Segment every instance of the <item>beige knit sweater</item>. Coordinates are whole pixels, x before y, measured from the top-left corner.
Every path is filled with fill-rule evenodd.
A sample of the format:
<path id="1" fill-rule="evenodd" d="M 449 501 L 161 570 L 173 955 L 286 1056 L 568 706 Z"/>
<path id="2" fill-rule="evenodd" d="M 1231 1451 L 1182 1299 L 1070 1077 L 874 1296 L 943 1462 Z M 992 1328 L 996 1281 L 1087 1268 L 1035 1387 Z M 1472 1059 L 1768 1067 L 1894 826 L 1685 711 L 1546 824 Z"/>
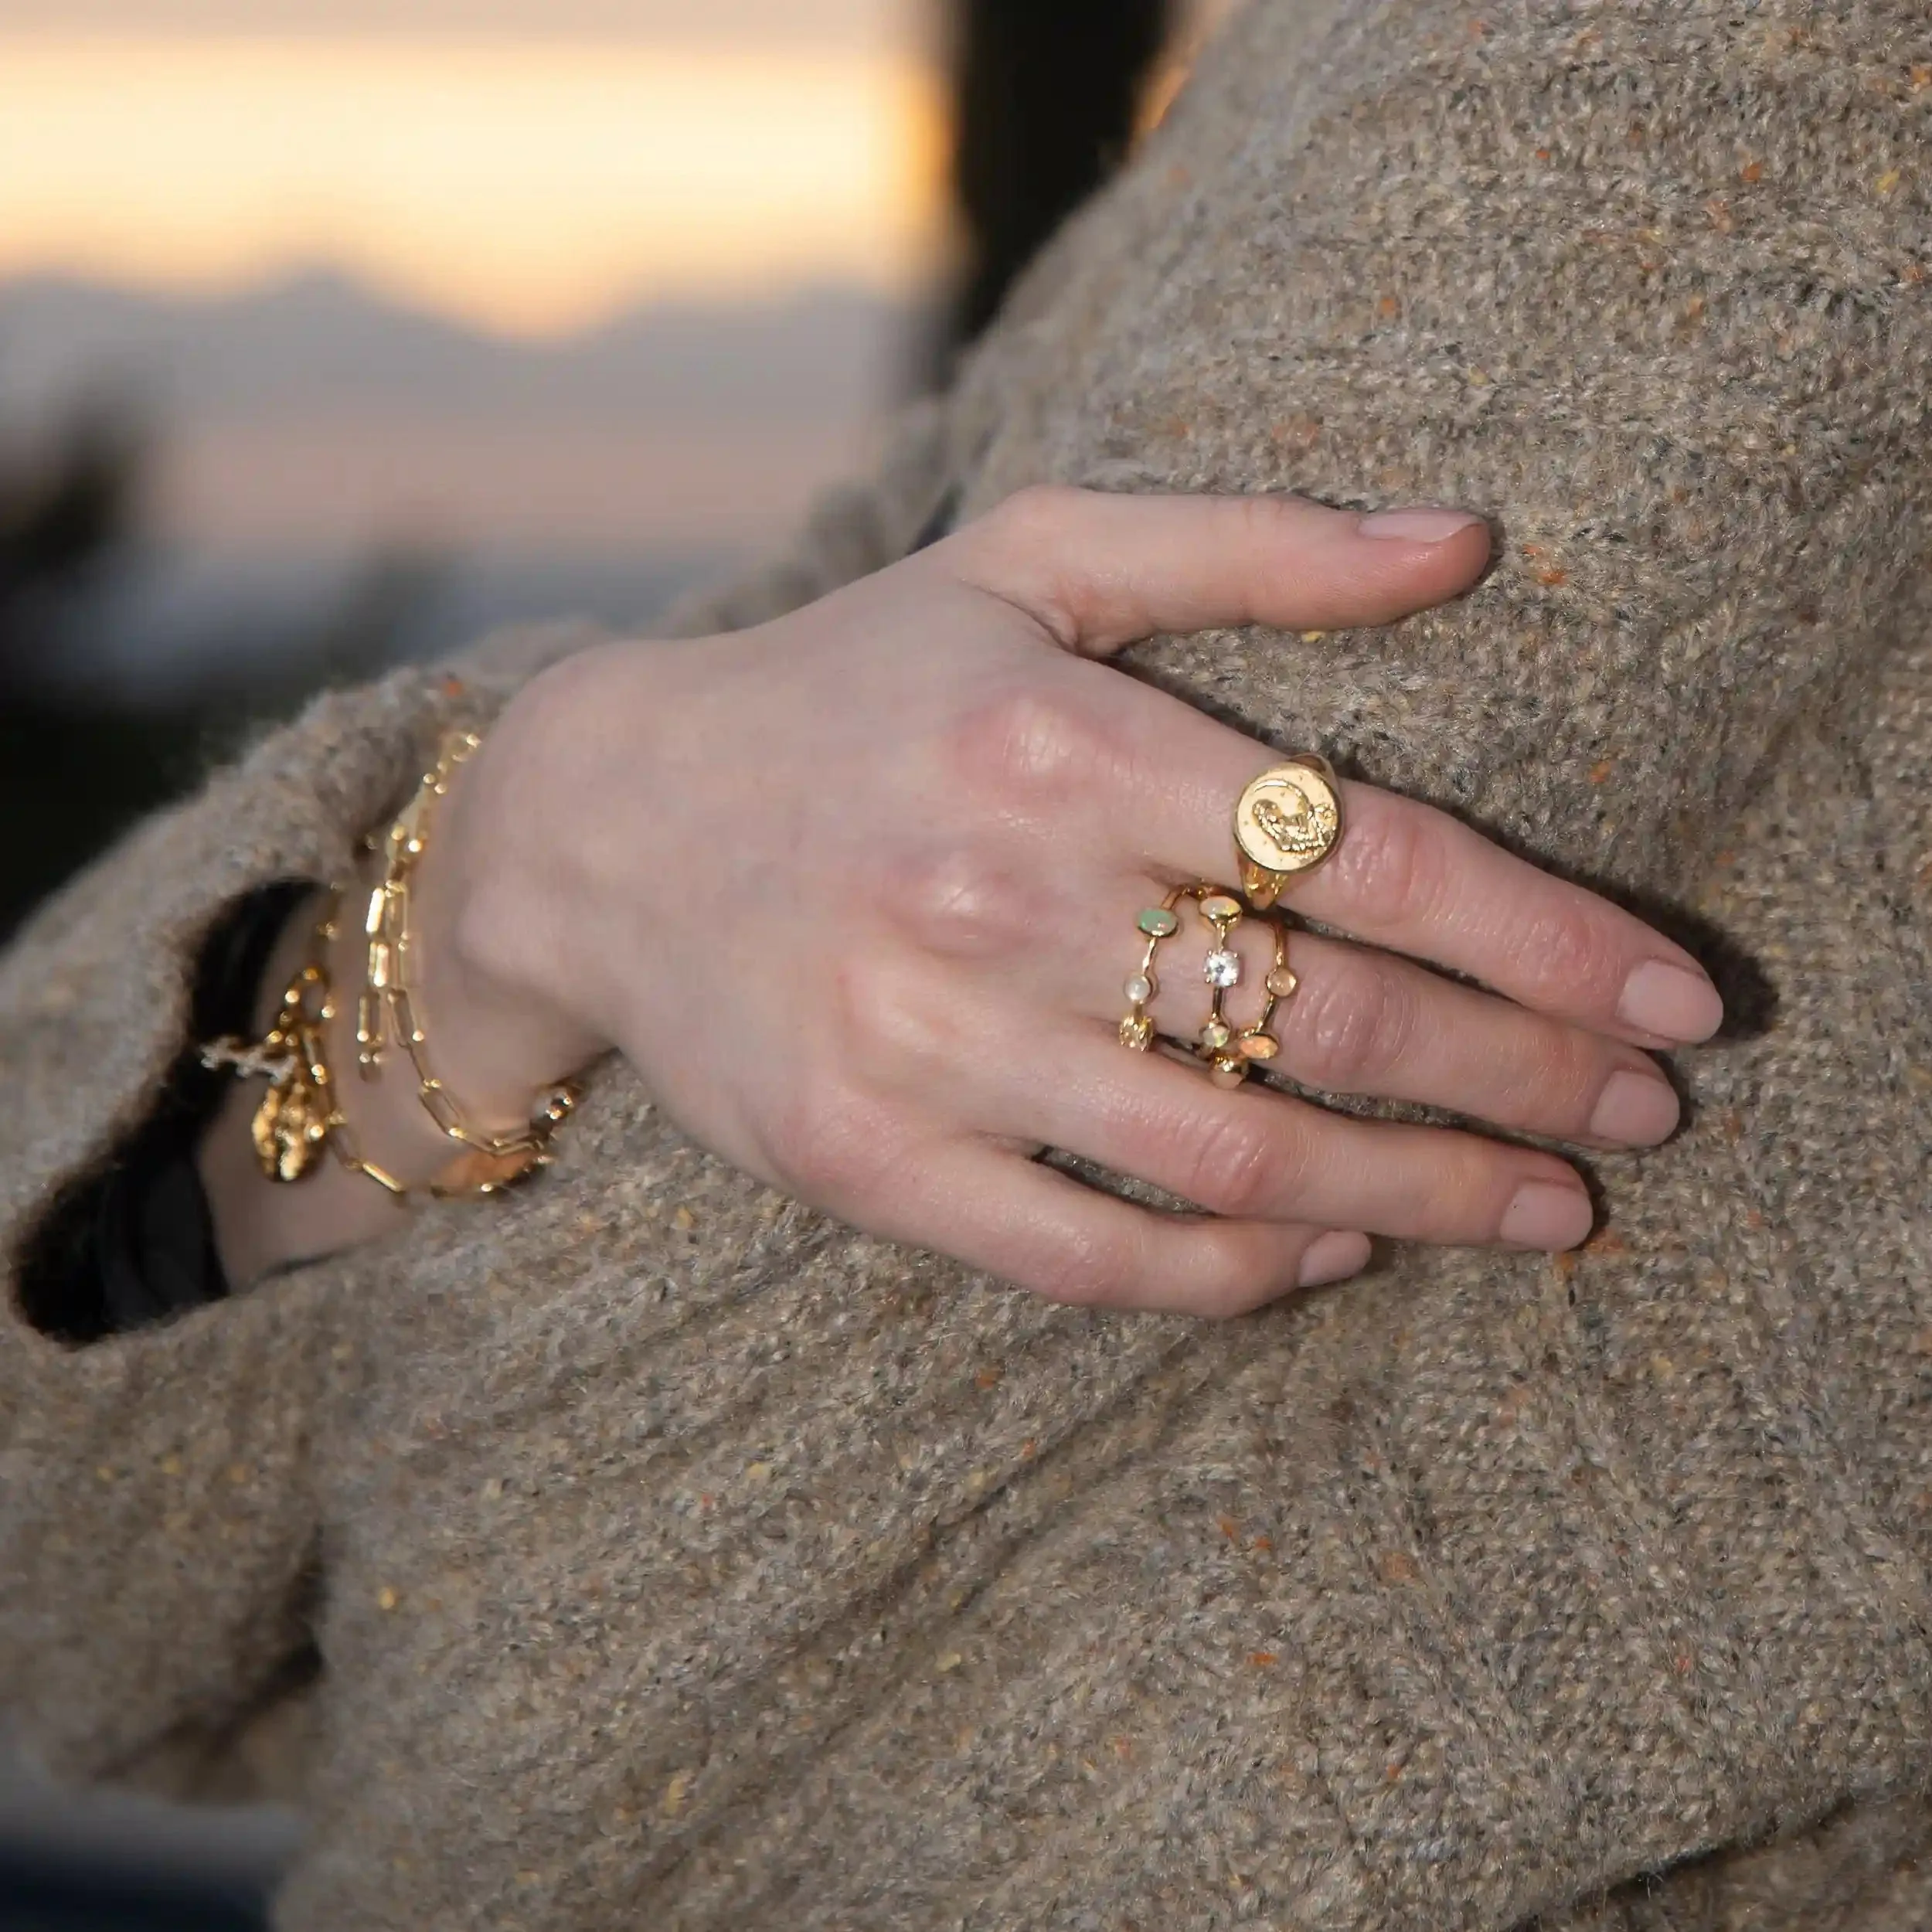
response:
<path id="1" fill-rule="evenodd" d="M 604 1072 L 553 1175 L 505 1206 L 439 1209 L 394 1240 L 159 1330 L 67 1352 L 12 1318 L 0 1326 L 0 1698 L 68 1771 L 128 1774 L 240 1722 L 309 1637 L 324 1655 L 308 1849 L 281 1908 L 290 1929 L 507 1926 L 556 1932 L 1276 1927 L 1321 1932 L 1927 1927 L 1932 1915 L 1932 32 L 1920 0 L 1254 0 L 1128 179 L 1067 236 L 946 406 L 917 419 L 874 488 L 834 509 L 794 560 L 688 619 L 692 629 L 779 610 L 903 549 L 950 492 L 967 513 L 1042 477 L 1125 489 L 1296 487 L 1335 498 L 1469 502 L 1498 519 L 1499 567 L 1462 605 L 1381 634 L 1164 641 L 1133 667 L 1284 745 L 1305 743 L 1656 909 L 1717 965 L 1745 1024 L 1682 1064 L 1695 1111 L 1671 1147 L 1600 1164 L 1607 1230 L 1578 1260 L 1403 1252 L 1375 1278 L 1223 1328 L 1060 1311 L 852 1233 L 761 1190 L 686 1143 L 621 1067 Z M 328 700 L 70 889 L 0 964 L 0 1226 L 11 1250 L 143 1111 L 180 1036 L 185 966 L 221 907 L 262 880 L 328 873 L 398 797 L 444 715 L 494 702 L 566 637 Z"/>

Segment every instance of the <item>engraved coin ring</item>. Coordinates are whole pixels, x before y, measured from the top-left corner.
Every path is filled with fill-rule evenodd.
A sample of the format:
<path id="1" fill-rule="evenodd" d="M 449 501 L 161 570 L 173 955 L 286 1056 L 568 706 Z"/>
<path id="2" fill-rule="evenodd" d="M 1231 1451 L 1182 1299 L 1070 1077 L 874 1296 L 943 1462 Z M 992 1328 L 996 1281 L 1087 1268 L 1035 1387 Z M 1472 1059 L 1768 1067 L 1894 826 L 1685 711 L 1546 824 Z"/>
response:
<path id="1" fill-rule="evenodd" d="M 1265 911 L 1295 878 L 1319 866 L 1331 855 L 1342 835 L 1342 816 L 1339 782 L 1332 765 L 1318 754 L 1304 753 L 1264 771 L 1246 786 L 1235 808 L 1233 828 L 1243 890 L 1253 909 Z"/>
<path id="2" fill-rule="evenodd" d="M 1130 1009 L 1119 1024 L 1120 1043 L 1131 1051 L 1149 1052 L 1155 1042 L 1155 1027 L 1146 1009 L 1160 990 L 1155 968 L 1158 948 L 1179 930 L 1181 901 L 1191 900 L 1213 935 L 1213 944 L 1202 963 L 1202 974 L 1211 994 L 1209 1016 L 1196 1037 L 1194 1056 L 1207 1064 L 1216 1084 L 1231 1088 L 1243 1084 L 1250 1067 L 1277 1058 L 1281 1044 L 1270 1030 L 1279 1004 L 1294 993 L 1298 982 L 1288 963 L 1288 930 L 1284 921 L 1269 920 L 1275 936 L 1275 959 L 1265 978 L 1266 1002 L 1255 1023 L 1237 1032 L 1224 1014 L 1226 995 L 1241 981 L 1243 961 L 1231 944 L 1233 934 L 1248 915 L 1237 899 L 1218 886 L 1199 884 L 1174 889 L 1158 906 L 1144 908 L 1135 922 L 1145 941 L 1140 964 L 1124 985 Z"/>

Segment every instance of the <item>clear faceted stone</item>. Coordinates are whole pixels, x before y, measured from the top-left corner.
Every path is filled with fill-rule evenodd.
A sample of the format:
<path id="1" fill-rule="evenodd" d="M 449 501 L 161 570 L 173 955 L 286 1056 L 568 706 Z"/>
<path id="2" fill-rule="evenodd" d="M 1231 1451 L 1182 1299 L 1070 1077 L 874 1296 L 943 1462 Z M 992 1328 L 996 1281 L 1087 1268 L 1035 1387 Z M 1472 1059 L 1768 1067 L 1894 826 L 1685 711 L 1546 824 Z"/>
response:
<path id="1" fill-rule="evenodd" d="M 1124 983 L 1124 991 L 1129 1002 L 1137 1005 L 1145 1005 L 1153 998 L 1155 990 L 1155 982 L 1151 975 L 1138 974 L 1129 978 Z"/>
<path id="2" fill-rule="evenodd" d="M 1242 962 L 1239 954 L 1230 950 L 1218 949 L 1207 954 L 1203 963 L 1203 976 L 1208 985 L 1223 990 L 1233 988 L 1240 983 L 1242 971 Z"/>

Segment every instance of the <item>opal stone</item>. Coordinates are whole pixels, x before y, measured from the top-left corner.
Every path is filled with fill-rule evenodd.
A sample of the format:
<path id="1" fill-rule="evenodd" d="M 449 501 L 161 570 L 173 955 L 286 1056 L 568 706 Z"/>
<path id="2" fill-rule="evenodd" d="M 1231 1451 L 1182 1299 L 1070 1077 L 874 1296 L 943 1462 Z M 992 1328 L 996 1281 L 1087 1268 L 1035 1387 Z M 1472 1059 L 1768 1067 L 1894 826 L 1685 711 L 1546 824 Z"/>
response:
<path id="1" fill-rule="evenodd" d="M 1298 975 L 1285 966 L 1274 968 L 1269 972 L 1265 983 L 1269 993 L 1278 998 L 1286 998 L 1294 993 L 1299 985 Z"/>
<path id="2" fill-rule="evenodd" d="M 1239 1043 L 1239 1051 L 1244 1059 L 1251 1061 L 1265 1062 L 1274 1060 L 1280 1052 L 1279 1042 L 1269 1035 L 1260 1033 L 1244 1036 Z"/>
<path id="3" fill-rule="evenodd" d="M 1178 930 L 1179 921 L 1175 913 L 1168 908 L 1157 906 L 1145 909 L 1139 914 L 1137 923 L 1139 930 L 1151 937 L 1164 938 L 1172 935 Z"/>

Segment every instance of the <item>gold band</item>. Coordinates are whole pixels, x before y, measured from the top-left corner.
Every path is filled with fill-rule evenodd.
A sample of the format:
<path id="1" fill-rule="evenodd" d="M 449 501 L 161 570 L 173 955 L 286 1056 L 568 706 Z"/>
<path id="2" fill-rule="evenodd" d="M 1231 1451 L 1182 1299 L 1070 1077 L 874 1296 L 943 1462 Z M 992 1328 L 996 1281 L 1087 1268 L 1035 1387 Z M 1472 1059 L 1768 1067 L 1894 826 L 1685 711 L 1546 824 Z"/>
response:
<path id="1" fill-rule="evenodd" d="M 1280 1053 L 1280 1042 L 1270 1029 L 1280 1004 L 1294 994 L 1299 981 L 1288 964 L 1289 927 L 1281 920 L 1269 920 L 1275 939 L 1275 961 L 1264 980 L 1266 998 L 1261 1013 L 1251 1026 L 1237 1032 L 1230 1028 L 1221 1011 L 1222 992 L 1217 988 L 1213 1015 L 1200 1035 L 1200 1056 L 1209 1063 L 1211 1077 L 1217 1085 L 1231 1088 L 1243 1085 L 1253 1066 L 1273 1061 Z"/>
<path id="2" fill-rule="evenodd" d="M 1279 920 L 1269 920 L 1275 934 L 1275 958 L 1264 981 L 1267 999 L 1255 1023 L 1237 1031 L 1226 1017 L 1225 998 L 1242 978 L 1243 961 L 1232 944 L 1233 935 L 1247 915 L 1239 899 L 1222 886 L 1201 883 L 1174 889 L 1159 905 L 1143 909 L 1135 923 L 1146 940 L 1139 966 L 1124 985 L 1130 1009 L 1119 1025 L 1120 1043 L 1131 1051 L 1148 1053 L 1155 1042 L 1155 1029 L 1147 1009 L 1160 990 L 1153 967 L 1159 947 L 1179 929 L 1179 906 L 1192 899 L 1214 940 L 1202 961 L 1202 975 L 1211 993 L 1209 1016 L 1195 1037 L 1194 1050 L 1218 1085 L 1232 1087 L 1242 1084 L 1252 1066 L 1274 1060 L 1281 1048 L 1270 1029 L 1279 1005 L 1294 992 L 1298 981 L 1288 965 L 1288 928 Z"/>
<path id="3" fill-rule="evenodd" d="M 1325 862 L 1340 841 L 1343 828 L 1339 781 L 1331 764 L 1317 753 L 1300 754 L 1260 774 L 1245 787 L 1234 809 L 1233 828 L 1243 892 L 1256 910 L 1267 910 L 1291 882 Z"/>
<path id="4" fill-rule="evenodd" d="M 1180 922 L 1176 910 L 1182 899 L 1206 889 L 1182 887 L 1171 891 L 1158 906 L 1144 908 L 1137 917 L 1136 926 L 1146 940 L 1139 965 L 1124 983 L 1124 990 L 1131 1007 L 1119 1024 L 1118 1036 L 1122 1046 L 1141 1053 L 1151 1050 L 1155 1038 L 1154 1025 L 1145 1009 L 1158 992 L 1159 982 L 1154 971 L 1155 957 L 1162 942 L 1178 931 Z"/>

